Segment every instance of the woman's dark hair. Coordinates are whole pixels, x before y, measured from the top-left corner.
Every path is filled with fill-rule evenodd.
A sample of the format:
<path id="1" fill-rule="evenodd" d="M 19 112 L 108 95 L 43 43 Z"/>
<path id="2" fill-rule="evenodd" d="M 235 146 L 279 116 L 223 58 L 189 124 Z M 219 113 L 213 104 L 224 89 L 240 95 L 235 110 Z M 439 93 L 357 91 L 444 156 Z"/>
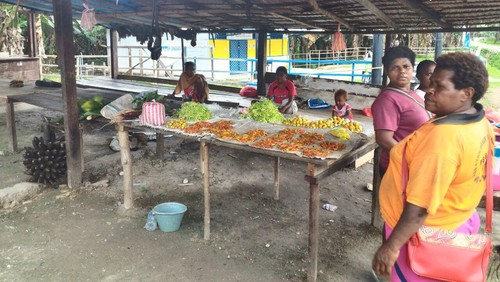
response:
<path id="1" fill-rule="evenodd" d="M 186 62 L 184 64 L 184 69 L 188 69 L 186 68 L 190 67 L 194 69 L 196 66 L 194 62 L 190 61 Z"/>
<path id="2" fill-rule="evenodd" d="M 436 65 L 436 62 L 435 62 L 431 60 L 423 60 L 425 61 L 421 61 L 417 66 L 416 72 L 417 76 L 419 74 L 429 67 L 429 66 Z"/>
<path id="3" fill-rule="evenodd" d="M 471 86 L 475 91 L 472 100 L 473 104 L 483 97 L 489 86 L 488 77 L 488 73 L 484 64 L 479 58 L 472 54 L 461 52 L 456 52 L 454 53 L 450 53 L 440 56 L 436 61 L 436 69 L 447 70 L 453 71 L 454 73 L 451 79 L 454 84 L 456 89 L 460 90 Z"/>
<path id="4" fill-rule="evenodd" d="M 334 93 L 334 99 L 336 100 L 338 97 L 345 96 L 345 97 L 347 101 L 347 95 L 348 97 L 347 93 L 348 94 L 346 90 L 342 89 L 337 89 Z"/>
<path id="5" fill-rule="evenodd" d="M 279 66 L 276 70 L 276 73 L 280 73 L 279 72 L 286 74 L 284 75 L 287 75 L 287 68 L 283 66 Z"/>
<path id="6" fill-rule="evenodd" d="M 390 64 L 396 59 L 401 58 L 407 58 L 411 63 L 413 67 L 415 64 L 415 58 L 416 56 L 414 52 L 409 48 L 405 46 L 395 46 L 397 47 L 392 47 L 388 49 L 382 59 L 383 64 L 384 68 L 388 69 Z"/>

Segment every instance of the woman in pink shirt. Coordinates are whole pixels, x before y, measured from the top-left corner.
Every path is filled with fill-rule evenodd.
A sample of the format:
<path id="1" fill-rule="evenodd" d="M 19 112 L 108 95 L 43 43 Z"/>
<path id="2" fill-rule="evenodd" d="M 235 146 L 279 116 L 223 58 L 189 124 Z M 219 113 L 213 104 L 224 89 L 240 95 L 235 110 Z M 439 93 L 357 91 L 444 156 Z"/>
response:
<path id="1" fill-rule="evenodd" d="M 297 95 L 294 83 L 287 79 L 287 69 L 283 66 L 279 66 L 276 71 L 276 80 L 270 84 L 268 91 L 268 98 L 274 102 L 282 114 L 294 114 L 298 112 L 298 107 L 293 98 Z"/>
<path id="2" fill-rule="evenodd" d="M 415 62 L 415 53 L 407 47 L 403 46 L 396 46 L 388 49 L 386 53 L 382 59 L 385 70 L 390 80 L 388 85 L 377 97 L 371 107 L 372 111 L 375 134 L 377 144 L 382 148 L 379 165 L 381 177 L 383 176 L 389 164 L 389 153 L 392 147 L 398 142 L 414 131 L 431 118 L 431 114 L 425 110 L 424 101 L 410 88 Z"/>

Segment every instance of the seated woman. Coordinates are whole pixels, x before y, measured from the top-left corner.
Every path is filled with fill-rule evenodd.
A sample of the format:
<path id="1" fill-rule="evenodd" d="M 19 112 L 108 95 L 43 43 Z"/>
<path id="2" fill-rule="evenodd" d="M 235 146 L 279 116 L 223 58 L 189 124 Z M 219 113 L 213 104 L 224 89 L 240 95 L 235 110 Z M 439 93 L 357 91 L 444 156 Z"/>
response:
<path id="1" fill-rule="evenodd" d="M 276 71 L 276 80 L 270 84 L 268 91 L 268 98 L 274 102 L 278 108 L 281 113 L 288 114 L 294 114 L 298 112 L 298 107 L 293 98 L 297 95 L 294 83 L 287 79 L 287 69 L 283 66 L 279 66 Z"/>
<path id="2" fill-rule="evenodd" d="M 184 91 L 183 97 L 183 101 L 193 101 L 203 103 L 208 100 L 208 95 L 209 91 L 208 84 L 204 76 L 200 74 L 196 74 L 196 65 L 192 62 L 186 62 L 184 65 L 184 71 L 181 75 L 172 95 L 178 94 Z"/>

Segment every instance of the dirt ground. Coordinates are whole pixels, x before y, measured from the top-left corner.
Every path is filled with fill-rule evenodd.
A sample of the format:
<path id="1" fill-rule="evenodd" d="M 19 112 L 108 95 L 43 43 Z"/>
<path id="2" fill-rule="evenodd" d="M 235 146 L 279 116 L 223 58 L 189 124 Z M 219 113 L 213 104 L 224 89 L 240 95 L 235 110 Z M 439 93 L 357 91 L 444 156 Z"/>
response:
<path id="1" fill-rule="evenodd" d="M 57 189 L 46 187 L 41 192 L 10 207 L 0 208 L 0 281 L 306 281 L 308 258 L 308 186 L 304 180 L 306 165 L 302 163 L 283 159 L 281 167 L 281 197 L 279 201 L 272 200 L 274 158 L 213 146 L 210 150 L 211 215 L 211 240 L 203 241 L 203 185 L 199 168 L 199 143 L 172 137 L 165 138 L 167 148 L 163 161 L 155 158 L 155 142 L 151 141 L 133 153 L 134 191 L 136 208 L 130 212 L 122 208 L 123 201 L 120 154 L 109 149 L 108 145 L 115 133 L 114 127 L 90 123 L 85 126 L 84 143 L 85 172 L 83 188 L 71 190 L 62 186 Z M 370 225 L 371 193 L 365 186 L 372 181 L 372 164 L 368 163 L 357 169 L 345 168 L 321 182 L 321 202 L 339 206 L 335 212 L 320 210 L 318 281 L 372 281 L 370 269 L 372 255 L 380 243 L 381 232 Z M 184 203 L 188 208 L 179 231 L 171 233 L 149 232 L 144 229 L 147 212 L 158 204 L 171 201 Z M 0 112 L 0 165 L 1 189 L 29 180 L 23 172 L 22 152 L 12 153 L 8 151 L 5 129 L 5 112 Z M 17 105 L 16 119 L 19 147 L 29 146 L 33 137 L 41 135 L 41 117 L 58 115 L 41 109 Z M 182 184 L 185 178 L 189 181 L 187 185 Z"/>
<path id="2" fill-rule="evenodd" d="M 0 210 L 0 281 L 293 281 L 304 281 L 307 275 L 308 257 L 308 186 L 303 179 L 306 167 L 304 163 L 282 159 L 281 174 L 281 200 L 272 200 L 274 158 L 213 146 L 210 151 L 211 215 L 211 241 L 203 241 L 203 195 L 201 174 L 199 170 L 199 143 L 186 141 L 174 137 L 166 138 L 166 153 L 162 162 L 154 157 L 155 142 L 150 141 L 142 148 L 133 152 L 134 190 L 136 209 L 126 212 L 121 205 L 123 201 L 120 154 L 109 149 L 108 145 L 115 132 L 113 126 L 87 125 L 84 133 L 85 185 L 79 190 L 45 188 L 38 194 L 15 205 Z M 339 206 L 335 212 L 320 210 L 319 281 L 370 281 L 371 256 L 379 243 L 380 231 L 370 225 L 371 193 L 365 188 L 372 178 L 372 164 L 367 164 L 356 170 L 347 168 L 326 179 L 321 185 L 321 201 Z M 156 205 L 168 201 L 183 202 L 188 208 L 179 231 L 173 233 L 149 232 L 144 229 L 147 212 Z M 30 107 L 24 111 L 21 104 L 15 109 L 19 147 L 29 146 L 33 137 L 43 135 L 40 131 L 42 116 L 54 116 L 58 114 Z M 5 136 L 2 132 L 0 142 L 1 189 L 29 179 L 23 172 L 22 152 L 9 153 Z M 5 132 L 5 113 L 0 113 L 0 131 Z M 185 178 L 189 181 L 188 185 L 182 185 Z"/>

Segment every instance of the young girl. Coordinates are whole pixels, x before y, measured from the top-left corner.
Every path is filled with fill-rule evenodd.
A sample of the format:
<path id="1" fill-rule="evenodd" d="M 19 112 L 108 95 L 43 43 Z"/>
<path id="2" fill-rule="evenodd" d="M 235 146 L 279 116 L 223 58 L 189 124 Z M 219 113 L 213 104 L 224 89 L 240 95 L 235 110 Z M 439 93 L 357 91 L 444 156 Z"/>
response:
<path id="1" fill-rule="evenodd" d="M 337 89 L 334 94 L 335 104 L 332 108 L 332 117 L 336 116 L 342 118 L 346 118 L 352 121 L 353 120 L 353 116 L 352 112 L 351 107 L 350 105 L 346 103 L 347 99 L 347 91 L 343 89 Z"/>

